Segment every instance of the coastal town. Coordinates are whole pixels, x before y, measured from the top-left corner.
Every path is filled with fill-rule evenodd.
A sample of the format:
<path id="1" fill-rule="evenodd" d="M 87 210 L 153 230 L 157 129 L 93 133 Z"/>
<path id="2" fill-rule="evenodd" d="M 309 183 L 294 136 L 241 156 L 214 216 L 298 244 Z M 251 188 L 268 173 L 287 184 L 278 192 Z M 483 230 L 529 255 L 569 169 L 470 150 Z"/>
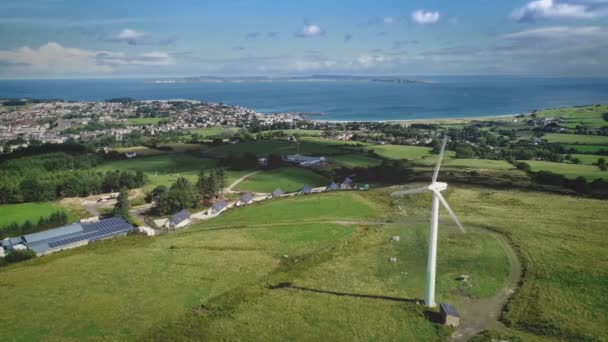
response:
<path id="1" fill-rule="evenodd" d="M 273 113 L 263 114 L 247 108 L 219 103 L 209 103 L 191 100 L 160 100 L 136 101 L 124 98 L 95 102 L 68 102 L 57 100 L 5 100 L 0 108 L 0 142 L 4 142 L 0 147 L 5 152 L 10 152 L 16 149 L 29 146 L 31 142 L 59 144 L 71 140 L 85 142 L 100 137 L 113 137 L 117 142 L 134 132 L 152 136 L 176 131 L 212 127 L 237 127 L 250 128 L 254 126 L 272 126 L 280 123 L 288 125 L 305 119 L 305 113 Z"/>

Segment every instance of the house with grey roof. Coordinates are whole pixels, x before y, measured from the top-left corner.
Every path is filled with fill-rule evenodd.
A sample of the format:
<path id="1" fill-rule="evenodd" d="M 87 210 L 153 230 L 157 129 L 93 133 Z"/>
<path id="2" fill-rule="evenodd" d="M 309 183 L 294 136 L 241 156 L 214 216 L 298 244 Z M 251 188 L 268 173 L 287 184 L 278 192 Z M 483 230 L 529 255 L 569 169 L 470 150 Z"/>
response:
<path id="1" fill-rule="evenodd" d="M 327 164 L 326 157 L 315 157 L 305 156 L 298 154 L 294 155 L 287 155 L 284 159 L 285 162 L 296 165 L 304 167 L 314 167 L 323 166 Z"/>
<path id="2" fill-rule="evenodd" d="M 278 198 L 284 195 L 284 193 L 282 189 L 280 188 L 276 188 L 272 193 L 267 196 L 267 199 L 271 199 Z"/>
<path id="3" fill-rule="evenodd" d="M 23 235 L 22 237 L 12 238 L 8 240 L 10 247 L 4 248 L 7 253 L 13 250 L 17 250 L 23 246 L 35 252 L 38 256 L 85 245 L 91 242 L 126 234 L 134 228 L 123 219 L 119 217 L 114 217 L 106 219 L 87 222 L 78 222 L 57 228 L 30 234 Z M 3 240 L 3 246 L 5 245 L 7 240 Z"/>
<path id="4" fill-rule="evenodd" d="M 353 188 L 353 182 L 349 177 L 345 177 L 347 178 L 340 184 L 340 189 L 344 190 L 348 190 Z"/>
<path id="5" fill-rule="evenodd" d="M 308 185 L 305 185 L 300 191 L 299 193 L 302 194 L 310 194 L 312 192 L 312 188 Z"/>
<path id="6" fill-rule="evenodd" d="M 253 202 L 253 195 L 250 193 L 245 193 L 240 196 L 238 201 L 234 204 L 237 206 L 242 206 L 250 204 Z"/>
<path id="7" fill-rule="evenodd" d="M 225 210 L 228 204 L 227 203 L 225 200 L 221 199 L 221 200 L 216 201 L 213 205 L 208 211 L 208 214 L 211 215 L 217 215 L 223 211 L 224 210 Z"/>
<path id="8" fill-rule="evenodd" d="M 191 222 L 190 215 L 190 213 L 186 210 L 181 210 L 181 211 L 177 213 L 170 217 L 164 225 L 165 228 L 175 230 L 173 229 L 178 229 L 183 227 L 187 225 Z"/>
<path id="9" fill-rule="evenodd" d="M 334 182 L 331 183 L 331 184 L 326 187 L 325 191 L 335 191 L 340 190 L 340 187 Z"/>

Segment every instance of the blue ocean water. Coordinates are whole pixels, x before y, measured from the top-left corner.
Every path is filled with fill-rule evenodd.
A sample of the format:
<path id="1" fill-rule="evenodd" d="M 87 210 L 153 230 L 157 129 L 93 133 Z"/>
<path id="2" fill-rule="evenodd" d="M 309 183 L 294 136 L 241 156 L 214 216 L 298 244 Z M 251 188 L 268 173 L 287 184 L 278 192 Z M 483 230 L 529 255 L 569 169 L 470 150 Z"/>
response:
<path id="1" fill-rule="evenodd" d="M 310 112 L 323 112 L 328 114 L 314 118 L 326 120 L 399 120 L 491 116 L 522 113 L 529 110 L 602 103 L 608 103 L 608 78 L 542 78 L 520 77 L 486 77 L 469 76 L 465 77 L 422 77 L 433 82 L 429 84 L 405 84 L 374 82 L 340 81 L 288 82 L 194 83 L 157 84 L 150 80 L 0 80 L 0 98 L 59 98 L 67 100 L 102 100 L 114 97 L 130 97 L 136 99 L 191 99 L 245 106 L 263 112 L 287 111 Z"/>

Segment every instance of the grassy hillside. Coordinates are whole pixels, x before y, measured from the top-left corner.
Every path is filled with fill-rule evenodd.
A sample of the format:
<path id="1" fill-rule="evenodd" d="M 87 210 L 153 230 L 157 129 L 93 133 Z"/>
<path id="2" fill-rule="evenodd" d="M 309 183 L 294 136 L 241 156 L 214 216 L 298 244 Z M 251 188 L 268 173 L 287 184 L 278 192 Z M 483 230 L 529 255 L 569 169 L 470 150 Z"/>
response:
<path id="1" fill-rule="evenodd" d="M 359 167 L 363 167 L 376 166 L 381 164 L 381 160 L 363 155 L 359 154 L 349 154 L 345 155 L 335 156 L 329 158 L 329 161 L 336 164 L 336 165 L 350 168 Z"/>
<path id="2" fill-rule="evenodd" d="M 390 211 L 385 194 L 344 192 L 275 200 L 229 211 L 217 218 L 174 233 L 151 239 L 131 237 L 107 241 L 0 269 L 0 297 L 5 309 L 15 314 L 0 316 L 0 339 L 52 340 L 133 339 L 140 337 L 161 339 L 229 339 L 242 340 L 255 335 L 265 340 L 283 340 L 305 335 L 313 339 L 342 340 L 354 336 L 366 340 L 373 339 L 436 340 L 450 332 L 433 324 L 425 317 L 424 308 L 409 301 L 422 295 L 421 280 L 424 274 L 427 222 L 412 217 L 410 223 L 384 225 L 381 221 Z M 507 262 L 496 241 L 486 234 L 461 235 L 447 226 L 441 232 L 439 300 L 456 300 L 462 291 L 472 298 L 487 296 L 504 281 Z M 454 275 L 465 270 L 480 281 L 469 288 L 454 280 Z M 313 290 L 343 292 L 347 296 L 290 288 L 270 289 L 268 285 L 286 282 Z M 401 244 L 389 243 L 388 238 L 395 233 L 402 236 Z M 394 299 L 365 298 L 357 295 L 379 295 Z M 387 263 L 387 257 L 399 257 L 397 264 Z M 488 277 L 488 267 L 495 271 Z M 45 294 L 31 297 L 32 292 Z"/>
<path id="3" fill-rule="evenodd" d="M 581 176 L 591 181 L 599 178 L 608 179 L 608 171 L 602 171 L 596 166 L 592 165 L 576 164 L 558 163 L 542 161 L 522 161 L 530 165 L 533 172 L 542 171 L 547 171 L 562 175 L 568 178 L 574 179 Z"/>
<path id="4" fill-rule="evenodd" d="M 289 167 L 284 167 L 278 169 L 266 171 L 250 177 L 238 185 L 238 190 L 243 191 L 269 193 L 279 187 L 285 192 L 294 192 L 300 190 L 305 184 L 314 187 L 328 185 L 331 181 L 309 169 Z"/>
<path id="5" fill-rule="evenodd" d="M 208 158 L 202 158 L 189 154 L 168 154 L 164 155 L 154 156 L 107 162 L 98 167 L 99 171 L 120 170 L 143 171 L 149 179 L 144 189 L 149 190 L 159 185 L 170 185 L 179 177 L 184 177 L 188 179 L 192 182 L 196 182 L 199 173 L 201 169 L 209 169 L 216 166 L 216 161 Z M 232 182 L 251 171 L 226 171 L 228 185 Z"/>
<path id="6" fill-rule="evenodd" d="M 34 203 L 12 204 L 8 204 L 0 205 L 0 228 L 5 227 L 5 226 L 14 222 L 21 224 L 28 220 L 35 224 L 42 217 L 46 217 L 61 209 L 53 202 L 46 202 L 42 203 Z"/>
<path id="7" fill-rule="evenodd" d="M 374 145 L 367 148 L 372 150 L 379 155 L 385 158 L 392 159 L 401 159 L 416 160 L 424 158 L 430 156 L 431 148 L 425 147 L 414 146 L 394 145 Z"/>
<path id="8" fill-rule="evenodd" d="M 550 143 L 578 144 L 585 145 L 608 145 L 608 136 L 588 135 L 571 134 L 555 133 L 544 134 L 543 139 L 545 139 Z"/>
<path id="9" fill-rule="evenodd" d="M 606 282 L 608 275 L 608 257 L 605 250 L 608 214 L 605 201 L 585 199 L 529 192 L 478 190 L 456 190 L 447 198 L 465 223 L 483 225 L 505 233 L 521 251 L 527 270 L 522 289 L 517 293 L 505 317 L 514 327 L 544 335 L 560 337 L 565 340 L 601 340 L 608 336 L 608 289 Z"/>

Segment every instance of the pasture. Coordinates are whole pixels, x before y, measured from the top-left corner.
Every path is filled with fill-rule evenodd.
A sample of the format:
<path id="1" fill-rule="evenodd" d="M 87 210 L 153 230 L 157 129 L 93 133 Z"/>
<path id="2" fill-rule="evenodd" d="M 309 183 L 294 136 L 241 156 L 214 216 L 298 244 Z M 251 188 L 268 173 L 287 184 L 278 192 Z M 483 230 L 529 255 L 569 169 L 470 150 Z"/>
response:
<path id="1" fill-rule="evenodd" d="M 605 201 L 531 192 L 486 190 L 482 189 L 457 189 L 450 194 L 448 200 L 465 224 L 487 226 L 506 235 L 520 252 L 520 257 L 527 270 L 522 287 L 515 295 L 506 312 L 505 317 L 512 327 L 561 340 L 601 340 L 608 336 L 608 303 L 604 300 L 608 295 L 608 289 L 605 285 L 608 272 L 608 257 L 606 253 L 608 212 Z"/>
<path id="2" fill-rule="evenodd" d="M 400 223 L 382 223 L 393 211 L 384 192 L 377 191 L 366 193 L 347 192 L 302 196 L 265 202 L 229 211 L 216 218 L 180 231 L 155 238 L 129 237 L 104 241 L 79 249 L 64 252 L 0 269 L 0 299 L 13 314 L 0 316 L 0 339 L 92 340 L 101 338 L 117 340 L 132 339 L 214 339 L 220 336 L 237 340 L 257 335 L 266 340 L 282 340 L 309 332 L 314 339 L 344 339 L 355 336 L 365 339 L 389 339 L 398 336 L 406 340 L 418 339 L 431 340 L 445 338 L 450 331 L 433 324 L 425 317 L 422 306 L 409 302 L 421 297 L 426 257 L 427 211 L 423 209 Z M 441 229 L 439 267 L 444 272 L 439 280 L 438 295 L 440 300 L 487 297 L 502 285 L 508 272 L 508 262 L 497 241 L 487 234 L 472 232 L 470 236 L 457 233 L 448 224 Z M 453 278 L 464 270 L 480 281 L 465 288 Z M 304 289 L 267 287 L 285 281 Z M 387 240 L 393 233 L 403 236 L 399 244 Z M 368 295 L 386 296 L 396 301 L 364 297 Z M 399 257 L 399 263 L 389 264 L 386 259 L 393 256 Z M 29 305 L 21 305 L 27 296 Z M 39 297 L 30 293 L 45 293 Z"/>
<path id="3" fill-rule="evenodd" d="M 562 175 L 568 178 L 573 179 L 579 177 L 583 177 L 590 181 L 600 178 L 607 180 L 608 178 L 608 171 L 601 171 L 598 167 L 594 165 L 559 163 L 543 161 L 527 161 L 521 161 L 529 164 L 533 172 L 543 171 L 547 171 Z"/>
<path id="4" fill-rule="evenodd" d="M 177 153 L 169 154 L 107 162 L 97 167 L 101 171 L 119 170 L 142 171 L 147 176 L 148 180 L 145 186 L 145 190 L 150 190 L 159 185 L 164 185 L 168 186 L 179 177 L 184 177 L 194 183 L 197 179 L 199 173 L 201 169 L 209 169 L 216 166 L 216 161 L 212 159 L 202 158 L 189 154 L 184 154 Z M 227 171 L 227 185 L 247 173 L 247 171 Z"/>
<path id="5" fill-rule="evenodd" d="M 393 159 L 400 160 L 400 159 L 417 160 L 432 156 L 431 155 L 431 148 L 418 146 L 392 145 L 374 145 L 368 146 L 368 150 L 373 150 L 377 154 L 382 157 L 389 159 Z"/>
<path id="6" fill-rule="evenodd" d="M 596 153 L 600 151 L 608 151 L 608 146 L 604 145 L 585 145 L 567 144 L 563 144 L 562 146 L 567 149 L 574 149 L 580 152 L 585 153 Z"/>
<path id="7" fill-rule="evenodd" d="M 555 133 L 548 133 L 542 137 L 550 143 L 578 144 L 583 145 L 608 145 L 608 136 L 588 135 L 571 134 Z"/>
<path id="8" fill-rule="evenodd" d="M 348 167 L 346 168 L 363 167 L 378 166 L 383 162 L 378 159 L 370 157 L 360 154 L 348 154 L 346 155 L 339 155 L 330 157 L 329 161 L 339 166 Z"/>
<path id="9" fill-rule="evenodd" d="M 565 121 L 565 122 L 559 125 L 572 128 L 574 128 L 579 125 L 597 128 L 600 128 L 608 124 L 608 122 L 602 118 L 602 114 L 608 112 L 608 105 L 599 105 L 595 106 L 590 106 L 567 108 L 561 108 L 544 110 L 536 112 L 536 117 L 558 117 Z"/>
<path id="10" fill-rule="evenodd" d="M 276 188 L 280 188 L 285 192 L 295 192 L 301 190 L 304 185 L 308 185 L 312 187 L 316 187 L 328 185 L 331 181 L 311 170 L 302 168 L 287 167 L 265 171 L 248 178 L 237 185 L 237 190 L 242 191 L 268 193 L 273 192 Z"/>
<path id="11" fill-rule="evenodd" d="M 53 202 L 44 202 L 40 203 L 5 204 L 0 205 L 0 229 L 14 222 L 22 224 L 29 220 L 33 223 L 37 223 L 40 218 L 47 217 L 51 214 L 62 209 Z"/>
<path id="12" fill-rule="evenodd" d="M 602 158 L 608 161 L 608 156 L 597 155 L 587 154 L 570 154 L 571 158 L 574 159 L 576 158 L 580 160 L 582 164 L 591 165 L 597 164 L 598 160 L 598 159 Z M 568 161 L 563 161 L 566 162 L 570 162 Z"/>
<path id="13" fill-rule="evenodd" d="M 237 144 L 227 144 L 207 149 L 203 152 L 205 156 L 216 157 L 225 157 L 231 155 L 241 155 L 247 153 L 253 153 L 257 155 L 277 154 L 281 155 L 298 153 L 305 155 L 327 155 L 343 153 L 343 151 L 337 146 L 317 141 L 303 141 L 299 143 L 292 142 L 285 140 L 261 140 L 252 142 L 245 142 Z"/>

